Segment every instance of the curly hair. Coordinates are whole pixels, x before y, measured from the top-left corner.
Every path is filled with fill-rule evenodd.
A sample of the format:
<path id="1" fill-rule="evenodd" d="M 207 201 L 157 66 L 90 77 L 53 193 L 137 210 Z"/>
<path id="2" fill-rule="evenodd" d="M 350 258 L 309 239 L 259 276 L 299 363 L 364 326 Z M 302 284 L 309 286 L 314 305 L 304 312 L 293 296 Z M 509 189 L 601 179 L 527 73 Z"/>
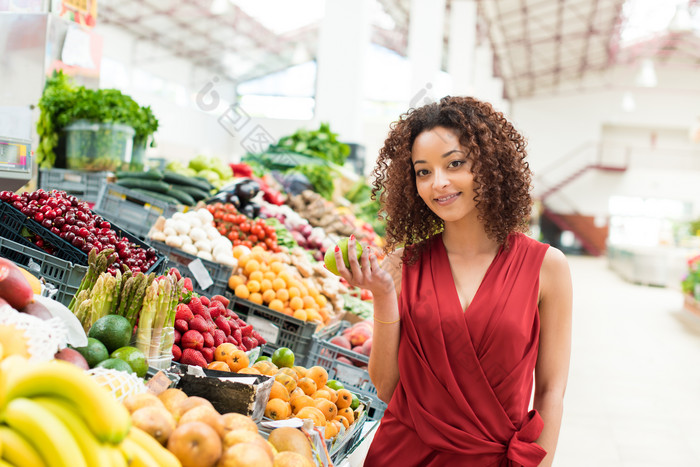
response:
<path id="1" fill-rule="evenodd" d="M 528 232 L 532 199 L 530 194 L 532 177 L 526 157 L 526 141 L 506 118 L 489 104 L 470 97 L 455 97 L 447 96 L 436 102 L 408 111 L 393 123 L 373 171 L 372 197 L 381 201 L 380 215 L 386 219 L 386 239 L 385 252 L 389 253 L 399 246 L 405 246 L 403 260 L 409 264 L 415 261 L 427 244 L 426 240 L 444 229 L 444 223 L 425 203 L 418 194 L 411 156 L 414 142 L 419 134 L 437 127 L 452 129 L 458 135 L 460 144 L 471 158 L 476 196 L 475 200 L 479 220 L 483 223 L 488 237 L 507 247 L 507 238 L 513 232 Z"/>

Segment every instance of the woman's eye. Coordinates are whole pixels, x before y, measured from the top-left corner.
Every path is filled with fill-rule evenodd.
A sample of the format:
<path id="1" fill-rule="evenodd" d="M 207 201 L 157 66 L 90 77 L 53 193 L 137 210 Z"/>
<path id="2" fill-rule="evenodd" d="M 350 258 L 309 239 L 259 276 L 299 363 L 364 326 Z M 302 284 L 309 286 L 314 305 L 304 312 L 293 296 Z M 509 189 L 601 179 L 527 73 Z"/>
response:
<path id="1" fill-rule="evenodd" d="M 459 160 L 455 160 L 450 162 L 449 167 L 454 168 L 459 167 L 465 163 L 465 161 Z"/>
<path id="2" fill-rule="evenodd" d="M 421 170 L 416 171 L 416 176 L 418 177 L 426 176 L 428 171 L 424 169 L 419 169 Z"/>

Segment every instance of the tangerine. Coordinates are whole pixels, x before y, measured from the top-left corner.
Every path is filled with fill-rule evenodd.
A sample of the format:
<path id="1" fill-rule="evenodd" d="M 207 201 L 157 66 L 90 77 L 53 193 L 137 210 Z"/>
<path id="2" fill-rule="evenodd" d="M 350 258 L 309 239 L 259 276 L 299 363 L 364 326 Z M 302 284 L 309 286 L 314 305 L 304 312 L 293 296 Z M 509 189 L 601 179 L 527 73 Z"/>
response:
<path id="1" fill-rule="evenodd" d="M 265 416 L 273 420 L 283 420 L 288 418 L 291 414 L 291 407 L 289 403 L 281 399 L 270 399 L 267 404 L 264 412 Z"/>

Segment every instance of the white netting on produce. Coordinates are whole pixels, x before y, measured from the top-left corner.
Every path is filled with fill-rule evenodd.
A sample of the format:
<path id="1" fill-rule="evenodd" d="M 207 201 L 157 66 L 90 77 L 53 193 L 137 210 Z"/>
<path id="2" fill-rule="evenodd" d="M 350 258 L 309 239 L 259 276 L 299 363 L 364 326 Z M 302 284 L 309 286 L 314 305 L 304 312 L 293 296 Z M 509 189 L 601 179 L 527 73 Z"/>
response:
<path id="1" fill-rule="evenodd" d="M 52 360 L 58 350 L 67 346 L 67 330 L 63 322 L 60 318 L 52 318 L 48 320 L 44 320 L 28 314 L 19 312 L 8 305 L 0 306 L 0 326 L 15 328 L 8 330 L 12 333 L 17 333 L 14 337 L 26 341 L 27 349 L 31 361 L 45 361 Z"/>
<path id="2" fill-rule="evenodd" d="M 114 369 L 98 368 L 93 368 L 87 372 L 97 383 L 111 391 L 120 402 L 130 395 L 142 393 L 147 391 L 143 380 L 135 375 Z"/>

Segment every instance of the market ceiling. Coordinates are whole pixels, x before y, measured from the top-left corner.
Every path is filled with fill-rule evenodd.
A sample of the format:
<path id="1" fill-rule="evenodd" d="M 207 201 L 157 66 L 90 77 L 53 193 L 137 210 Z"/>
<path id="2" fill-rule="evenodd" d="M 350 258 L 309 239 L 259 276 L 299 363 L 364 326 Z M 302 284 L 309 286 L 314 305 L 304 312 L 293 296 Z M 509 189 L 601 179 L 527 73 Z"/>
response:
<path id="1" fill-rule="evenodd" d="M 586 79 L 617 64 L 631 64 L 653 57 L 660 66 L 699 67 L 700 63 L 700 40 L 697 30 L 683 25 L 672 30 L 666 29 L 633 41 L 624 41 L 623 31 L 630 18 L 629 12 L 634 0 L 476 0 L 479 14 L 477 40 L 491 42 L 494 55 L 494 74 L 504 80 L 504 96 L 511 99 L 551 93 L 574 86 L 582 87 Z M 319 19 L 310 15 L 310 22 L 290 31 L 277 32 L 246 12 L 243 0 L 100 0 L 99 22 L 126 30 L 139 39 L 159 45 L 174 55 L 239 82 L 266 75 L 315 58 Z M 411 0 L 377 0 L 394 24 L 390 28 L 378 22 L 373 25 L 371 41 L 406 56 Z M 452 2 L 461 0 L 446 0 L 444 64 L 449 40 L 449 16 Z M 678 1 L 687 13 L 700 8 L 700 0 Z"/>

